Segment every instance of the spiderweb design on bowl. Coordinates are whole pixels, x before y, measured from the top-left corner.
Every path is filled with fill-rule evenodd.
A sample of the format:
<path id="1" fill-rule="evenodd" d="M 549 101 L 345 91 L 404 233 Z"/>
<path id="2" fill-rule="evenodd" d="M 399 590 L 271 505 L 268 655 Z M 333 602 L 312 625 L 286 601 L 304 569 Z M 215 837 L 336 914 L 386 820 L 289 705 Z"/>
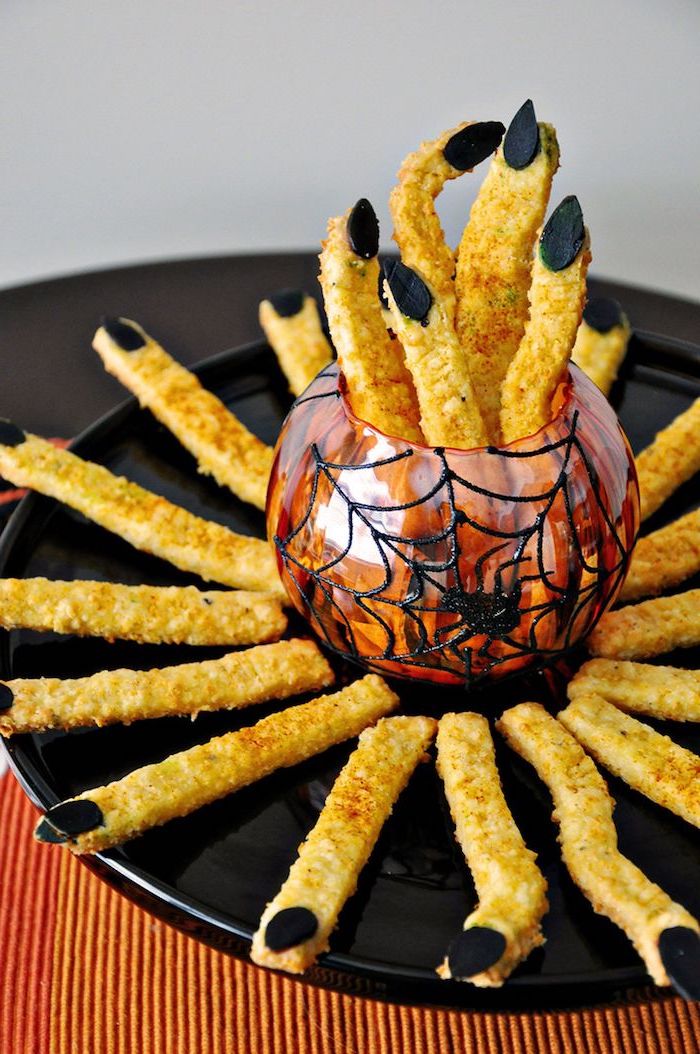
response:
<path id="1" fill-rule="evenodd" d="M 297 468 L 307 480 L 280 523 L 285 528 L 274 535 L 284 580 L 295 601 L 328 646 L 340 654 L 377 670 L 407 676 L 419 669 L 433 671 L 436 679 L 460 680 L 469 686 L 488 675 L 511 673 L 533 664 L 553 661 L 591 629 L 625 577 L 630 545 L 629 532 L 615 513 L 588 451 L 579 411 L 574 409 L 565 425 L 528 448 L 488 448 L 477 453 L 413 447 L 375 432 L 337 440 L 337 400 L 330 408 L 330 427 L 300 452 Z M 339 395 L 326 384 L 296 403 L 319 406 L 318 400 L 332 400 Z M 349 455 L 343 460 L 335 456 L 336 449 Z"/>

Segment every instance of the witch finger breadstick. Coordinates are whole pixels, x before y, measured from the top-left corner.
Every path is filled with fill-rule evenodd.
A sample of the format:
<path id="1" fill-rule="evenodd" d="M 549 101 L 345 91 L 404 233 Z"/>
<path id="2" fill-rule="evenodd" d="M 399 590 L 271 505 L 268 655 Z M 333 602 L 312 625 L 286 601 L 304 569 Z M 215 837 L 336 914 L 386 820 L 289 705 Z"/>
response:
<path id="1" fill-rule="evenodd" d="M 700 828 L 700 756 L 680 746 L 665 736 L 596 695 L 580 695 L 556 716 L 595 760 L 634 789 L 694 825 Z"/>
<path id="2" fill-rule="evenodd" d="M 546 882 L 535 862 L 535 854 L 526 847 L 504 798 L 496 765 L 493 743 L 486 718 L 472 713 L 451 713 L 440 719 L 437 738 L 438 756 L 437 762 L 459 842 L 474 880 L 479 902 L 465 921 L 463 931 L 451 944 L 447 957 L 438 971 L 443 978 L 466 979 L 480 987 L 500 986 L 518 963 L 527 957 L 533 948 L 543 943 L 540 922 L 547 908 Z"/>
<path id="3" fill-rule="evenodd" d="M 268 591 L 284 596 L 272 553 L 265 541 L 237 534 L 216 522 L 205 520 L 95 463 L 83 460 L 67 450 L 57 449 L 44 439 L 27 433 L 11 422 L 0 419 L 0 474 L 18 486 L 26 487 L 57 499 L 128 542 L 136 548 L 160 557 L 182 570 L 237 588 Z"/>
<path id="4" fill-rule="evenodd" d="M 273 450 L 251 433 L 217 396 L 203 387 L 195 375 L 175 360 L 135 322 L 121 318 L 106 318 L 93 338 L 93 345 L 107 370 L 136 396 L 197 460 L 200 472 L 212 475 L 219 484 L 228 487 L 236 496 L 264 510 Z"/>
<path id="5" fill-rule="evenodd" d="M 533 246 L 545 215 L 553 177 L 559 165 L 559 150 L 554 128 L 548 124 L 538 124 L 532 103 L 529 99 L 518 112 L 509 126 L 501 147 L 495 154 L 474 203 L 457 252 L 455 284 L 457 300 L 456 325 L 461 345 L 465 352 L 477 399 L 490 439 L 495 443 L 499 441 L 501 388 L 509 365 L 520 343 L 528 316 Z"/>
<path id="6" fill-rule="evenodd" d="M 596 298 L 589 300 L 584 310 L 571 357 L 573 362 L 582 369 L 605 395 L 609 395 L 626 354 L 631 333 L 630 324 L 617 301 L 607 298 Z"/>
<path id="7" fill-rule="evenodd" d="M 669 498 L 674 491 L 700 470 L 700 397 L 687 410 L 679 415 L 664 429 L 657 434 L 652 444 L 636 456 L 636 463 L 640 493 L 641 519 L 647 519 Z"/>
<path id="8" fill-rule="evenodd" d="M 259 320 L 266 338 L 276 355 L 294 396 L 299 396 L 323 368 L 330 363 L 334 354 L 323 330 L 316 301 L 311 297 L 298 290 L 283 290 L 260 302 Z"/>
<path id="9" fill-rule="evenodd" d="M 418 442 L 422 440 L 416 396 L 400 345 L 391 339 L 384 322 L 378 293 L 379 267 L 378 261 L 379 231 L 377 219 L 370 203 L 361 198 L 347 214 L 329 220 L 328 235 L 320 256 L 321 269 L 320 278 L 328 322 L 339 364 L 347 383 L 349 400 L 356 415 L 386 433 Z"/>
<path id="10" fill-rule="evenodd" d="M 212 660 L 144 671 L 124 669 L 102 671 L 88 677 L 76 679 L 39 678 L 0 681 L 0 735 L 7 736 L 21 732 L 127 723 L 141 719 L 180 715 L 194 716 L 202 711 L 236 709 L 329 686 L 335 678 L 328 664 L 313 642 L 295 639 L 255 647 Z"/>
<path id="11" fill-rule="evenodd" d="M 299 854 L 279 892 L 265 908 L 252 942 L 251 957 L 256 964 L 300 974 L 313 963 L 319 954 L 328 949 L 328 941 L 342 907 L 355 890 L 358 878 L 396 801 L 434 736 L 436 722 L 430 718 L 401 716 L 382 719 L 376 726 L 361 733 L 357 747 L 334 783 L 316 823 L 301 846 Z"/>
<path id="12" fill-rule="evenodd" d="M 132 586 L 100 581 L 53 581 L 43 578 L 0 579 L 0 626 L 5 629 L 22 628 L 43 631 L 137 641 L 143 643 L 171 643 L 195 645 L 242 645 L 260 643 L 278 639 L 285 630 L 287 623 L 280 601 L 275 595 L 258 592 L 225 590 L 201 591 L 192 586 L 180 587 Z"/>
<path id="13" fill-rule="evenodd" d="M 673 596 L 657 598 L 609 612 L 602 617 L 586 641 L 588 649 L 592 655 L 604 657 L 636 660 L 649 658 L 680 648 L 692 647 L 700 643 L 700 588 Z"/>
<path id="14" fill-rule="evenodd" d="M 571 877 L 590 901 L 595 911 L 606 916 L 623 929 L 636 948 L 656 984 L 664 986 L 673 983 L 680 992 L 690 998 L 700 998 L 700 927 L 694 917 L 645 876 L 641 870 L 619 852 L 612 814 L 614 804 L 603 778 L 575 738 L 539 704 L 525 703 L 506 711 L 496 725 L 511 747 L 534 767 L 551 792 L 555 808 L 553 817 L 558 824 L 562 857 Z M 679 958 L 679 948 L 686 952 Z"/>
<path id="15" fill-rule="evenodd" d="M 678 721 L 700 721 L 700 671 L 611 659 L 593 659 L 582 665 L 567 687 L 568 698 L 573 701 L 582 696 L 597 695 L 625 711 L 643 714 L 653 717 Z"/>
<path id="16" fill-rule="evenodd" d="M 139 769 L 110 784 L 89 791 L 50 808 L 40 822 L 34 835 L 41 841 L 67 843 L 75 853 L 96 852 L 128 840 L 150 828 L 188 814 L 278 770 L 296 764 L 354 736 L 396 708 L 400 700 L 377 675 L 369 675 L 333 695 L 320 697 L 271 715 L 252 726 L 223 735 Z"/>
<path id="17" fill-rule="evenodd" d="M 458 178 L 465 172 L 470 172 L 498 148 L 505 129 L 500 122 L 465 123 L 447 131 L 434 140 L 425 142 L 404 160 L 398 174 L 398 182 L 390 194 L 390 207 L 394 228 L 394 237 L 404 263 L 418 272 L 440 302 L 450 322 L 454 320 L 455 293 L 454 288 L 454 254 L 447 244 L 434 204 L 446 181 Z"/>
<path id="18" fill-rule="evenodd" d="M 503 442 L 508 443 L 533 434 L 546 424 L 551 417 L 551 402 L 556 388 L 562 379 L 572 351 L 580 321 L 585 297 L 587 268 L 590 260 L 589 241 L 578 200 L 571 195 L 563 200 L 546 223 L 540 238 L 532 272 L 532 284 L 529 292 L 530 312 L 522 340 L 508 368 L 502 389 L 501 426 Z"/>
<path id="19" fill-rule="evenodd" d="M 700 572 L 700 508 L 637 540 L 628 574 L 621 591 L 619 599 L 625 603 L 647 596 L 653 596 L 677 585 Z"/>

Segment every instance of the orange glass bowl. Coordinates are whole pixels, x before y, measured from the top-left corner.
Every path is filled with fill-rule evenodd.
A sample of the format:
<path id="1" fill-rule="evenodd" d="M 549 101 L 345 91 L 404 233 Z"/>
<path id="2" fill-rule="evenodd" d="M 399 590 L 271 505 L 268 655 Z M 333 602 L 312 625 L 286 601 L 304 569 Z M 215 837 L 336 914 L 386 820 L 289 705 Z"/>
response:
<path id="1" fill-rule="evenodd" d="M 385 434 L 353 415 L 337 365 L 326 367 L 291 408 L 278 440 L 267 503 L 268 534 L 276 549 L 280 573 L 291 600 L 328 647 L 374 671 L 436 682 L 469 684 L 553 660 L 587 635 L 617 595 L 626 574 L 639 523 L 639 495 L 632 453 L 612 407 L 591 381 L 573 365 L 554 395 L 551 421 L 536 434 L 503 447 L 470 449 L 430 448 Z"/>

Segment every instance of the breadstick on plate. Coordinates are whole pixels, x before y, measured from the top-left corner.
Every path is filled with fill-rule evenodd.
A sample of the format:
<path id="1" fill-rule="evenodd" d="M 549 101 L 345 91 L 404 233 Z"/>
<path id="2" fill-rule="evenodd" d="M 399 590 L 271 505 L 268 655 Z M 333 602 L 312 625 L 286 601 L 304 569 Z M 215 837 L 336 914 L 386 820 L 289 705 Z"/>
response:
<path id="1" fill-rule="evenodd" d="M 511 747 L 534 767 L 551 792 L 555 808 L 553 818 L 558 824 L 562 857 L 571 877 L 590 901 L 595 911 L 606 916 L 622 928 L 636 948 L 656 984 L 666 986 L 671 983 L 688 998 L 700 998 L 700 927 L 694 917 L 645 876 L 641 870 L 619 852 L 616 831 L 612 816 L 614 802 L 600 773 L 574 737 L 538 703 L 524 703 L 506 711 L 496 725 Z M 678 948 L 686 952 L 679 963 Z"/>
<path id="2" fill-rule="evenodd" d="M 323 330 L 316 301 L 311 297 L 298 290 L 283 290 L 260 302 L 259 320 L 266 338 L 276 355 L 294 396 L 300 396 L 321 370 L 333 360 L 333 350 Z"/>
<path id="3" fill-rule="evenodd" d="M 338 692 L 273 714 L 251 726 L 223 735 L 139 769 L 110 784 L 89 791 L 50 808 L 40 822 L 34 835 L 41 841 L 67 843 L 75 853 L 97 852 L 128 840 L 153 827 L 188 814 L 278 770 L 296 764 L 354 736 L 396 708 L 399 700 L 379 676 L 369 675 Z"/>
<path id="4" fill-rule="evenodd" d="M 256 964 L 298 974 L 303 973 L 329 945 L 329 938 L 344 904 L 355 891 L 358 878 L 397 799 L 435 734 L 436 722 L 430 718 L 400 716 L 384 719 L 361 733 L 358 745 L 334 783 L 316 823 L 299 850 L 299 854 L 278 894 L 267 904 L 252 942 L 251 957 Z"/>
<path id="5" fill-rule="evenodd" d="M 584 309 L 572 354 L 572 361 L 583 370 L 604 394 L 608 396 L 617 377 L 619 369 L 625 357 L 631 333 L 630 325 L 618 302 L 612 299 L 600 297 L 589 300 Z"/>
<path id="6" fill-rule="evenodd" d="M 652 599 L 607 613 L 600 620 L 586 641 L 589 652 L 594 656 L 635 660 L 650 658 L 680 648 L 692 647 L 700 643 L 700 588 L 676 595 Z"/>
<path id="7" fill-rule="evenodd" d="M 225 590 L 201 591 L 192 586 L 180 587 L 133 586 L 99 581 L 52 581 L 45 578 L 0 579 L 0 626 L 5 629 L 23 628 L 42 631 L 136 641 L 143 643 L 170 643 L 196 645 L 246 645 L 277 640 L 286 629 L 287 620 L 279 600 L 275 595 L 258 592 Z"/>
<path id="8" fill-rule="evenodd" d="M 568 698 L 573 702 L 582 696 L 597 695 L 625 711 L 643 714 L 653 717 L 681 721 L 700 721 L 700 671 L 653 665 L 620 660 L 594 659 L 584 664 L 569 683 L 567 689 Z"/>
<path id="9" fill-rule="evenodd" d="M 379 242 L 379 227 L 373 208 L 366 199 L 360 199 L 347 214 L 329 220 L 328 235 L 320 256 L 321 269 L 320 278 L 328 322 L 340 367 L 344 375 L 352 408 L 357 416 L 385 433 L 418 442 L 422 441 L 416 395 L 400 344 L 391 338 L 385 326 L 378 292 L 379 268 L 377 257 Z"/>
<path id="10" fill-rule="evenodd" d="M 219 659 L 143 671 L 124 669 L 102 671 L 87 677 L 76 679 L 41 678 L 0 681 L 0 735 L 7 736 L 22 732 L 118 723 L 127 724 L 140 719 L 185 715 L 193 717 L 203 711 L 235 709 L 326 687 L 333 683 L 333 672 L 312 641 L 294 639 L 256 647 L 226 655 Z"/>
<path id="11" fill-rule="evenodd" d="M 212 475 L 216 482 L 227 487 L 238 497 L 264 510 L 273 454 L 273 450 L 251 433 L 217 396 L 203 387 L 195 375 L 175 360 L 135 322 L 122 318 L 106 318 L 93 337 L 93 345 L 107 370 L 135 395 L 196 459 L 201 473 Z"/>
<path id="12" fill-rule="evenodd" d="M 673 740 L 626 713 L 598 695 L 580 695 L 558 714 L 558 718 L 593 758 L 635 790 L 694 825 L 700 828 L 700 756 L 676 744 Z"/>
<path id="13" fill-rule="evenodd" d="M 657 434 L 651 445 L 636 456 L 636 463 L 640 493 L 642 520 L 647 519 L 684 483 L 700 470 L 700 397 L 687 410 L 676 417 L 667 427 Z"/>
<path id="14" fill-rule="evenodd" d="M 0 420 L 0 475 L 20 487 L 26 487 L 57 499 L 128 542 L 136 548 L 162 558 L 180 569 L 235 588 L 269 591 L 285 597 L 270 547 L 262 540 L 237 534 L 220 524 L 203 519 L 95 463 L 84 460 L 67 450 L 57 449 L 44 439 L 24 432 L 11 422 Z"/>
<path id="15" fill-rule="evenodd" d="M 627 602 L 654 595 L 676 586 L 700 572 L 700 509 L 696 509 L 662 528 L 638 540 L 634 549 L 628 574 L 620 594 L 620 600 Z"/>
<path id="16" fill-rule="evenodd" d="M 439 723 L 437 768 L 443 782 L 459 842 L 474 880 L 479 900 L 478 905 L 465 920 L 463 931 L 452 944 L 438 972 L 443 978 L 466 979 L 480 987 L 500 986 L 519 962 L 526 958 L 531 950 L 544 942 L 540 924 L 547 907 L 546 882 L 535 862 L 535 854 L 527 848 L 509 810 L 503 794 L 487 719 L 474 713 L 451 713 L 442 717 Z"/>
<path id="17" fill-rule="evenodd" d="M 588 236 L 578 200 L 570 195 L 562 201 L 543 228 L 532 271 L 532 282 L 529 293 L 530 313 L 520 345 L 508 368 L 502 389 L 501 427 L 503 442 L 508 443 L 535 433 L 551 419 L 551 403 L 557 386 L 564 377 L 581 319 L 586 289 L 586 274 L 591 257 Z"/>
<path id="18" fill-rule="evenodd" d="M 457 300 L 456 325 L 461 345 L 466 355 L 478 403 L 491 441 L 499 442 L 501 388 L 507 369 L 521 341 L 529 312 L 528 295 L 531 278 L 533 247 L 547 208 L 553 178 L 559 164 L 559 149 L 554 128 L 550 124 L 537 123 L 532 103 L 529 99 L 516 114 L 507 131 L 501 148 L 497 150 L 474 203 L 458 249 L 455 281 Z"/>

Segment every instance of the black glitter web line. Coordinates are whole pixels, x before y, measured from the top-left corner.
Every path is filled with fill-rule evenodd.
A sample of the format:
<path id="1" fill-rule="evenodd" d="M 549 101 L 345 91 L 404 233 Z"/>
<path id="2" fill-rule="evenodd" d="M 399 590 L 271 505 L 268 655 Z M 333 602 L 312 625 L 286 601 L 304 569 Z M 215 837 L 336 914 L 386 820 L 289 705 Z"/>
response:
<path id="1" fill-rule="evenodd" d="M 490 672 L 474 673 L 474 661 L 487 661 L 491 669 L 529 656 L 543 663 L 556 659 L 572 646 L 571 635 L 597 597 L 602 584 L 613 575 L 622 576 L 629 558 L 600 493 L 600 480 L 592 468 L 577 434 L 578 412 L 567 435 L 530 452 L 490 449 L 494 456 L 523 460 L 556 454 L 560 463 L 558 475 L 551 487 L 534 495 L 509 494 L 483 487 L 460 476 L 450 465 L 443 447 L 432 450 L 439 463 L 439 474 L 423 495 L 403 504 L 382 505 L 353 499 L 341 485 L 340 476 L 390 466 L 413 456 L 411 448 L 374 462 L 346 464 L 324 459 L 317 444 L 313 444 L 314 472 L 308 505 L 300 521 L 283 538 L 275 536 L 275 545 L 303 603 L 328 646 L 334 653 L 369 665 L 390 661 L 400 667 L 434 669 L 430 658 L 437 653 L 449 654 L 467 686 L 477 683 Z M 621 556 L 611 569 L 592 566 L 587 560 L 576 529 L 574 507 L 567 475 L 574 449 L 581 458 L 596 504 Z M 321 479 L 345 506 L 347 535 L 341 549 L 321 567 L 310 568 L 291 550 L 313 515 Z M 497 503 L 544 505 L 529 522 L 508 530 L 480 524 L 457 505 L 456 485 Z M 375 548 L 384 580 L 366 590 L 333 579 L 331 572 L 349 555 L 356 537 L 356 524 L 361 524 Z M 544 559 L 545 537 L 549 517 L 560 495 L 572 541 L 572 554 L 577 561 L 564 586 L 554 581 Z M 443 492 L 446 511 L 438 531 L 419 537 L 390 532 L 373 522 L 372 513 L 398 513 L 420 508 Z M 474 566 L 475 589 L 465 590 L 458 531 L 462 526 L 494 539 L 495 545 L 481 553 Z M 349 616 L 337 599 L 338 593 L 351 596 L 370 628 L 373 624 L 384 640 L 384 646 L 362 654 Z M 415 645 L 409 650 L 400 650 L 387 614 L 392 608 L 401 610 L 413 630 Z M 562 647 L 548 647 L 538 640 L 540 627 L 563 617 L 568 608 L 566 639 Z M 552 598 L 539 604 L 521 605 L 523 585 L 540 581 Z M 410 586 L 400 599 L 385 595 L 400 565 L 406 569 Z M 455 619 L 431 632 L 423 621 L 426 615 L 453 611 Z M 503 549 L 508 556 L 493 569 L 493 589 L 487 591 L 483 566 Z M 525 640 L 512 637 L 524 615 L 534 615 Z M 446 549 L 444 557 L 415 556 L 416 548 L 442 547 Z M 334 636 L 325 625 L 322 607 L 338 616 Z M 520 567 L 535 560 L 537 573 L 517 574 Z M 455 584 L 446 585 L 438 576 L 448 573 Z M 579 588 L 581 575 L 590 575 L 592 580 Z M 429 589 L 439 595 L 433 604 L 428 599 Z M 467 643 L 476 637 L 483 638 L 478 646 Z M 534 554 L 525 552 L 534 541 Z M 411 545 L 413 556 L 401 548 Z"/>

